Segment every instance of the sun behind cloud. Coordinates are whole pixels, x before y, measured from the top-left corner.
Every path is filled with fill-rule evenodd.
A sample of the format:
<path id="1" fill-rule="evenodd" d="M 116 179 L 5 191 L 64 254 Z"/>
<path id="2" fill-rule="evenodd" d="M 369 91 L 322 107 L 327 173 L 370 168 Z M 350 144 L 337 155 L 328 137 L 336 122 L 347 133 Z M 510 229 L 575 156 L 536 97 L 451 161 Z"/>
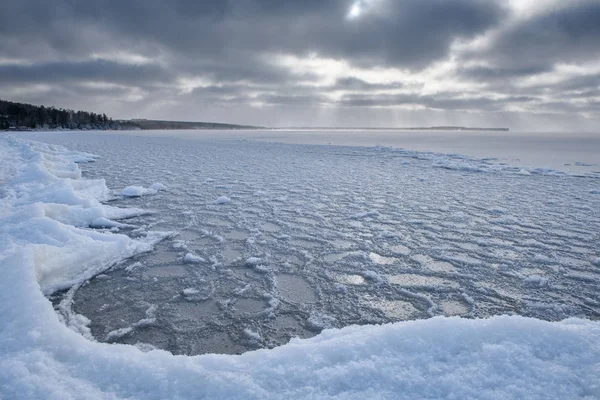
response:
<path id="1" fill-rule="evenodd" d="M 363 11 L 361 2 L 360 1 L 358 2 L 354 2 L 351 6 L 347 15 L 347 19 L 353 20 L 359 18 Z"/>

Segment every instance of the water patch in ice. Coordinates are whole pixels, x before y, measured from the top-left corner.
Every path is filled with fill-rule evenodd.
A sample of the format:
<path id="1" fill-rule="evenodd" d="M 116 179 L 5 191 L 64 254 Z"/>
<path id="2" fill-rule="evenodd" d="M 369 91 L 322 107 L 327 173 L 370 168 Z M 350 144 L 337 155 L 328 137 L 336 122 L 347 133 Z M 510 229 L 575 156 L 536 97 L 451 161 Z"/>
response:
<path id="1" fill-rule="evenodd" d="M 410 254 L 411 253 L 411 249 L 403 245 L 397 244 L 399 245 L 390 245 L 385 247 L 386 249 L 387 250 L 393 253 L 406 256 Z"/>
<path id="2" fill-rule="evenodd" d="M 463 316 L 468 315 L 470 311 L 469 306 L 465 304 L 461 301 L 451 300 L 444 300 L 439 303 L 439 307 L 442 312 L 444 316 Z"/>
<path id="3" fill-rule="evenodd" d="M 214 226 L 223 227 L 227 227 L 232 225 L 232 223 L 230 221 L 217 218 L 210 218 L 206 220 L 206 224 Z"/>
<path id="4" fill-rule="evenodd" d="M 198 238 L 199 237 L 199 233 L 194 231 L 188 230 L 182 230 L 178 232 L 177 238 L 184 241 L 190 241 Z"/>
<path id="5" fill-rule="evenodd" d="M 171 265 L 167 266 L 158 266 L 150 267 L 144 270 L 144 276 L 149 277 L 172 278 L 183 277 L 187 275 L 188 273 L 185 267 L 177 265 Z"/>
<path id="6" fill-rule="evenodd" d="M 267 308 L 267 304 L 263 300 L 259 300 L 248 298 L 246 299 L 241 299 L 237 300 L 234 307 L 241 313 L 258 313 L 262 311 Z"/>
<path id="7" fill-rule="evenodd" d="M 369 255 L 369 259 L 376 264 L 385 265 L 389 265 L 393 264 L 398 261 L 395 258 L 382 256 L 376 253 L 372 252 Z"/>
<path id="8" fill-rule="evenodd" d="M 280 274 L 276 276 L 276 283 L 278 292 L 283 299 L 294 303 L 304 304 L 309 303 L 316 303 L 318 299 L 315 293 L 306 280 L 297 275 L 285 274 Z"/>
<path id="9" fill-rule="evenodd" d="M 343 252 L 341 253 L 337 253 L 327 254 L 323 256 L 323 260 L 327 262 L 335 262 L 343 259 L 348 256 L 352 254 L 351 252 Z"/>
<path id="10" fill-rule="evenodd" d="M 282 228 L 278 225 L 270 222 L 266 222 L 260 225 L 260 229 L 266 232 L 271 232 L 271 233 L 280 231 L 281 229 Z"/>
<path id="11" fill-rule="evenodd" d="M 405 320 L 409 319 L 413 317 L 417 314 L 419 310 L 411 303 L 407 301 L 399 300 L 376 300 L 367 303 L 371 306 L 381 310 L 387 317 L 400 320 Z"/>
<path id="12" fill-rule="evenodd" d="M 451 263 L 443 261 L 436 260 L 431 257 L 425 255 L 419 254 L 414 254 L 411 258 L 420 263 L 423 267 L 428 269 L 432 271 L 441 272 L 445 272 L 450 273 L 456 271 L 456 269 Z"/>
<path id="13" fill-rule="evenodd" d="M 236 230 L 225 233 L 224 236 L 226 237 L 233 240 L 243 240 L 247 239 L 249 235 L 248 232 Z"/>
<path id="14" fill-rule="evenodd" d="M 349 249 L 352 247 L 353 247 L 354 243 L 349 241 L 337 239 L 331 242 L 333 246 L 337 248 L 342 250 Z"/>
<path id="15" fill-rule="evenodd" d="M 223 250 L 222 255 L 223 259 L 226 264 L 230 264 L 241 259 L 243 255 L 240 251 L 231 248 L 227 248 Z"/>
<path id="16" fill-rule="evenodd" d="M 319 246 L 318 242 L 311 241 L 303 239 L 292 239 L 287 242 L 291 244 L 291 245 L 303 248 L 314 248 Z"/>

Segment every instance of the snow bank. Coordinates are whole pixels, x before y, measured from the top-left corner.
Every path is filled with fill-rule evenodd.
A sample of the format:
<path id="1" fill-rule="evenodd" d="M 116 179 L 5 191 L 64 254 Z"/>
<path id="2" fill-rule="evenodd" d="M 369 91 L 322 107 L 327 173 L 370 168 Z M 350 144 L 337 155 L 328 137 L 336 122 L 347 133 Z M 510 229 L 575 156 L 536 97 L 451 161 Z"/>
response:
<path id="1" fill-rule="evenodd" d="M 95 160 L 91 154 L 72 152 L 60 146 L 55 146 L 3 137 L 0 141 L 3 157 L 0 167 L 3 171 L 0 175 L 5 177 L 1 210 L 4 215 L 0 216 L 0 254 L 6 255 L 21 250 L 33 261 L 32 270 L 43 293 L 47 294 L 67 288 L 86 280 L 132 255 L 152 250 L 152 244 L 161 239 L 160 234 L 150 234 L 142 240 L 133 240 L 124 235 L 105 233 L 87 229 L 89 227 L 120 227 L 131 226 L 114 221 L 146 213 L 139 209 L 122 209 L 104 205 L 100 202 L 110 197 L 110 191 L 103 180 L 83 180 L 76 162 Z"/>
<path id="2" fill-rule="evenodd" d="M 483 320 L 438 317 L 426 320 L 374 326 L 353 326 L 338 330 L 326 330 L 316 337 L 305 340 L 294 339 L 287 345 L 270 350 L 261 350 L 237 356 L 209 355 L 191 357 L 177 356 L 148 347 L 92 342 L 61 323 L 51 304 L 44 295 L 69 286 L 139 251 L 149 250 L 154 237 L 139 242 L 123 235 L 97 232 L 56 219 L 46 213 L 45 205 L 53 203 L 82 208 L 99 207 L 101 195 L 109 192 L 102 181 L 81 181 L 74 161 L 88 161 L 94 157 L 61 148 L 0 137 L 0 174 L 2 178 L 0 211 L 0 398 L 122 399 L 205 398 L 215 399 L 384 398 L 388 399 L 441 398 L 528 398 L 535 399 L 600 398 L 600 323 L 575 319 L 552 323 L 520 317 L 499 317 Z M 152 307 L 145 318 L 127 329 L 155 323 Z M 52 201 L 39 204 L 45 192 Z M 110 337 L 125 335 L 127 331 L 114 331 Z M 260 333 L 249 329 L 246 336 Z"/>

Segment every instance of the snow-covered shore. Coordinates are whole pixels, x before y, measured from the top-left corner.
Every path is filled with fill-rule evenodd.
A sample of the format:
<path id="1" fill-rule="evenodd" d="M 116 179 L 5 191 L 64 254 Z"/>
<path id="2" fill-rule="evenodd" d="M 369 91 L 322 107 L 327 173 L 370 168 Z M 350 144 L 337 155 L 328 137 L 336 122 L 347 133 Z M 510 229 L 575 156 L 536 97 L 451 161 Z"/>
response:
<path id="1" fill-rule="evenodd" d="M 507 316 L 476 320 L 438 317 L 426 320 L 374 326 L 353 326 L 338 330 L 327 330 L 312 339 L 296 340 L 273 350 L 261 350 L 237 356 L 209 355 L 192 357 L 178 356 L 159 350 L 144 352 L 133 346 L 99 343 L 91 341 L 70 329 L 59 319 L 46 295 L 76 285 L 135 254 L 147 251 L 165 234 L 149 233 L 138 241 L 122 234 L 94 231 L 88 227 L 118 225 L 117 220 L 146 212 L 139 209 L 119 209 L 101 203 L 110 196 L 104 180 L 84 180 L 76 163 L 94 161 L 94 155 L 69 151 L 63 147 L 2 137 L 0 141 L 0 398 L 82 398 L 257 398 L 474 398 L 600 398 L 600 323 L 577 319 L 554 322 Z"/>

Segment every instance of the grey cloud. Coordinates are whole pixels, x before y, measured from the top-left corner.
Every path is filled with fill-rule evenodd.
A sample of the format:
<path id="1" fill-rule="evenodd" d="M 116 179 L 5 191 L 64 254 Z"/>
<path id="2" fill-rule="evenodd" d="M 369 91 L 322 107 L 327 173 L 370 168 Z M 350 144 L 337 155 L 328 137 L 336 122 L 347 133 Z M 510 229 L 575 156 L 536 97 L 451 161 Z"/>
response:
<path id="1" fill-rule="evenodd" d="M 538 66 L 530 67 L 532 66 L 520 67 L 516 66 L 510 67 L 479 67 L 461 68 L 456 72 L 462 76 L 471 79 L 487 81 L 501 81 L 530 76 L 552 71 L 552 65 L 544 65 L 542 66 Z"/>
<path id="2" fill-rule="evenodd" d="M 307 110 L 340 108 L 350 117 L 369 112 L 379 116 L 383 111 L 377 107 L 418 104 L 437 113 L 470 111 L 493 112 L 496 116 L 510 105 L 546 112 L 594 113 L 600 86 L 600 75 L 577 76 L 551 85 L 518 85 L 520 79 L 554 71 L 556 64 L 562 62 L 576 63 L 600 59 L 600 1 L 580 1 L 517 23 L 511 22 L 508 9 L 501 0 L 378 0 L 358 18 L 349 21 L 346 16 L 354 0 L 104 0 L 90 1 L 68 0 L 5 0 L 0 15 L 0 99 L 5 93 L 18 94 L 14 100 L 40 102 L 74 108 L 85 105 L 94 110 L 106 104 L 121 117 L 154 117 L 142 111 L 156 112 L 156 104 L 171 104 L 173 112 L 189 112 L 192 120 L 206 109 L 227 116 L 224 108 L 251 118 L 253 123 L 261 124 L 251 105 L 256 102 L 270 106 L 261 111 L 267 120 L 279 120 L 270 113 L 292 114 L 283 110 Z M 349 75 L 328 86 L 314 86 L 319 77 L 311 73 L 299 75 L 275 63 L 271 56 L 283 53 L 302 57 L 313 53 L 367 69 L 375 67 L 396 67 L 416 72 L 452 55 L 460 66 L 463 61 L 485 61 L 488 67 L 464 67 L 448 74 L 450 79 L 458 78 L 469 83 L 484 83 L 484 89 L 428 95 L 410 94 L 380 94 L 391 89 L 418 90 L 418 85 L 411 82 L 370 83 Z M 501 33 L 486 51 L 470 54 L 450 52 L 457 39 L 471 39 L 499 26 Z M 136 65 L 111 61 L 110 54 L 140 54 L 157 61 Z M 203 78 L 205 86 L 182 90 L 176 83 L 182 78 Z M 44 83 L 46 92 L 36 94 L 18 89 Z M 340 101 L 332 101 L 327 93 L 346 93 Z M 27 64 L 3 62 L 10 58 L 23 59 Z M 96 82 L 117 84 L 115 86 L 89 85 Z"/>
<path id="3" fill-rule="evenodd" d="M 176 76 L 157 65 L 148 64 L 140 65 L 121 64 L 116 62 L 102 60 L 95 60 L 82 62 L 63 62 L 37 63 L 29 65 L 14 64 L 10 65 L 0 65 L 0 84 L 20 84 L 43 83 L 49 84 L 67 82 L 95 82 L 118 83 L 132 85 L 151 85 L 156 82 L 166 82 L 172 80 Z"/>
<path id="4" fill-rule="evenodd" d="M 313 51 L 334 57 L 414 67 L 423 66 L 446 55 L 453 40 L 458 37 L 471 37 L 483 32 L 501 21 L 506 12 L 494 1 L 472 0 L 384 0 L 381 8 L 354 21 L 348 21 L 345 17 L 352 2 L 348 0 L 296 1 L 270 0 L 207 1 L 183 0 L 176 1 L 106 0 L 87 2 L 64 0 L 49 2 L 38 0 L 25 0 L 20 2 L 14 1 L 0 19 L 2 37 L 21 35 L 28 38 L 35 37 L 57 51 L 80 53 L 86 49 L 105 48 L 104 42 L 93 42 L 94 35 L 100 35 L 99 39 L 111 38 L 114 46 L 141 48 L 155 46 L 174 52 L 183 52 L 188 57 L 194 52 L 196 57 L 221 57 L 229 53 L 238 51 L 303 53 Z"/>
<path id="5" fill-rule="evenodd" d="M 485 55 L 497 68 L 527 71 L 544 70 L 550 68 L 557 62 L 575 63 L 598 58 L 600 54 L 600 2 L 593 0 L 582 2 L 575 2 L 570 6 L 560 8 L 541 15 L 532 19 L 526 19 L 507 30 L 493 44 L 490 50 Z M 474 53 L 474 57 L 482 56 Z"/>
<path id="6" fill-rule="evenodd" d="M 353 77 L 345 77 L 337 80 L 335 84 L 330 89 L 339 90 L 365 91 L 376 90 L 385 90 L 402 88 L 404 86 L 402 83 L 396 82 L 391 83 L 387 84 L 377 84 L 366 82 L 360 79 Z"/>
<path id="7" fill-rule="evenodd" d="M 340 100 L 339 104 L 347 107 L 371 107 L 413 105 L 418 105 L 433 109 L 450 110 L 473 110 L 471 109 L 496 111 L 501 110 L 504 105 L 515 103 L 527 103 L 537 101 L 532 97 L 524 96 L 510 97 L 497 99 L 481 96 L 465 98 L 457 98 L 450 93 L 433 96 L 421 96 L 408 94 L 390 95 L 349 95 L 345 96 Z"/>

